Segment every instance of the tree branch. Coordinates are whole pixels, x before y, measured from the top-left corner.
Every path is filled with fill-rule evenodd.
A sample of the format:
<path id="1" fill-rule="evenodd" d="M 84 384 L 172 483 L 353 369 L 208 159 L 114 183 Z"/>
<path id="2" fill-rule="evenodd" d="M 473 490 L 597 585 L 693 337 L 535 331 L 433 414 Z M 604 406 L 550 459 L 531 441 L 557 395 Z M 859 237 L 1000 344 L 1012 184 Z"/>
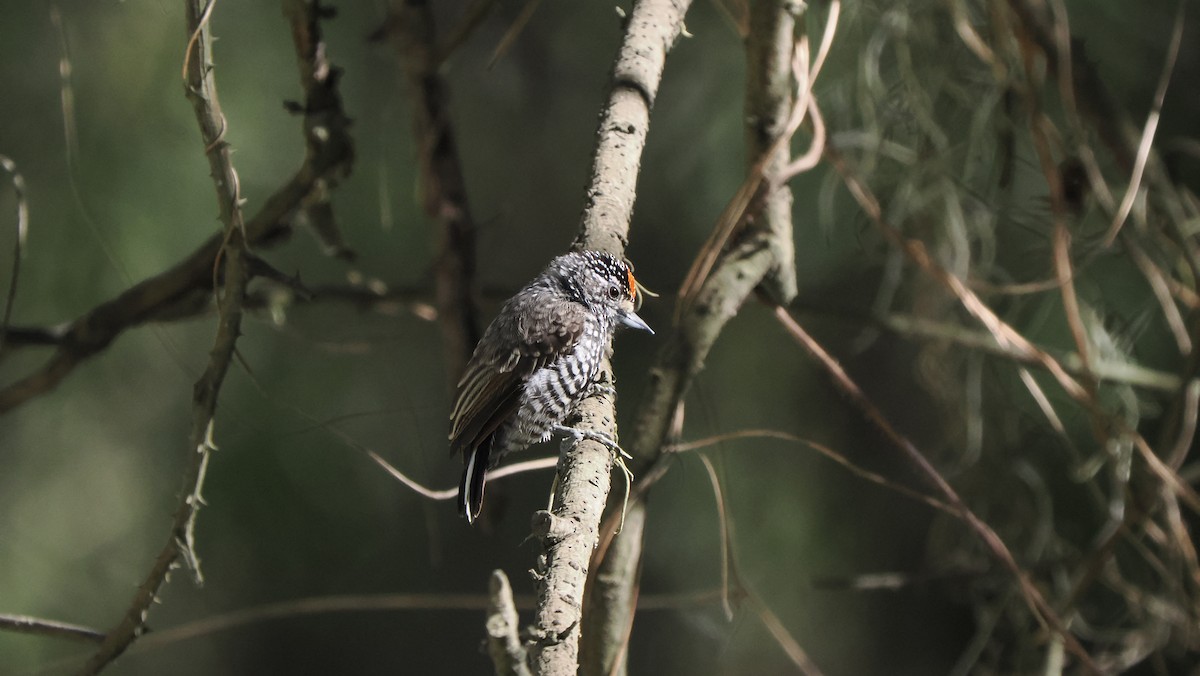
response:
<path id="1" fill-rule="evenodd" d="M 620 533 L 605 541 L 592 557 L 604 563 L 594 567 L 594 573 L 589 579 L 584 601 L 584 621 L 580 669 L 582 676 L 607 676 L 611 674 L 623 674 L 627 672 L 626 651 L 633 624 L 633 617 L 629 610 L 637 606 L 640 592 L 640 578 L 646 509 L 632 507 L 625 516 Z"/>
<path id="2" fill-rule="evenodd" d="M 420 200 L 426 215 L 441 226 L 441 243 L 434 269 L 438 315 L 450 386 L 455 386 L 481 335 L 475 289 L 476 251 L 476 228 L 469 209 L 463 172 L 449 113 L 447 85 L 439 72 L 440 58 L 433 15 L 427 0 L 396 0 L 388 25 L 398 50 L 409 82 L 415 113 L 415 133 L 419 150 L 420 172 Z"/>
<path id="3" fill-rule="evenodd" d="M 519 637 L 519 619 L 511 587 L 506 575 L 500 570 L 494 570 L 489 587 L 487 631 L 488 635 L 488 651 L 494 665 L 496 676 L 529 676 L 530 672 L 527 662 L 527 653 Z"/>
<path id="4" fill-rule="evenodd" d="M 283 13 L 290 24 L 301 84 L 305 94 L 304 106 L 287 105 L 291 110 L 304 114 L 304 132 L 306 147 L 305 167 L 313 170 L 312 187 L 300 204 L 301 212 L 328 254 L 351 261 L 355 256 L 344 242 L 334 218 L 330 200 L 333 189 L 342 178 L 349 174 L 354 157 L 354 146 L 348 131 L 350 121 L 343 111 L 338 86 L 342 71 L 329 62 L 319 23 L 336 15 L 334 10 L 321 4 L 321 0 L 283 0 Z"/>
<path id="5" fill-rule="evenodd" d="M 644 477 L 665 471 L 663 450 L 687 390 L 725 325 L 764 281 L 788 298 L 795 295 L 794 273 L 779 273 L 794 267 L 790 192 L 777 198 L 767 194 L 755 204 L 765 207 L 760 218 L 748 222 L 732 245 L 719 251 L 715 263 L 694 294 L 681 300 L 682 310 L 677 327 L 652 368 L 649 389 L 639 406 L 630 451 L 649 468 L 641 470 Z M 767 71 L 747 77 L 747 132 L 751 173 L 761 171 L 764 185 L 773 185 L 772 177 L 788 165 L 789 151 L 776 147 L 795 106 L 791 73 L 795 20 L 786 1 L 762 0 L 751 3 L 751 25 L 757 27 L 748 38 L 748 67 Z M 585 664 L 588 674 L 621 674 L 627 633 L 632 620 L 635 578 L 620 573 L 637 568 L 641 553 L 641 546 L 612 547 L 598 564 L 597 582 L 589 589 L 584 635 L 586 654 L 596 656 L 599 662 Z M 646 503 L 637 497 L 630 502 L 621 539 L 642 542 Z M 746 199 L 722 217 L 741 221 L 753 200 Z M 781 45 L 761 46 L 757 41 L 786 41 Z M 786 50 L 788 58 L 773 58 L 780 49 Z M 775 87 L 773 94 L 757 91 L 761 87 Z M 763 153 L 776 153 L 775 157 L 763 157 Z"/>
<path id="6" fill-rule="evenodd" d="M 217 333 L 207 367 L 193 389 L 193 416 L 190 437 L 191 454 L 185 470 L 183 494 L 173 516 L 170 535 L 118 625 L 106 635 L 98 650 L 82 668 L 84 674 L 96 674 L 119 656 L 143 633 L 148 612 L 169 572 L 177 567 L 181 557 L 193 571 L 199 584 L 203 580 L 194 546 L 194 527 L 199 508 L 204 503 L 201 493 L 211 451 L 215 449 L 212 437 L 219 394 L 235 352 L 249 276 L 246 261 L 249 234 L 242 211 L 238 177 L 231 160 L 231 149 L 224 140 L 226 122 L 218 100 L 212 60 L 212 37 L 210 21 L 214 0 L 188 0 L 186 10 L 189 39 L 184 62 L 185 90 L 193 105 L 212 172 L 224 233 L 211 268 L 212 287 L 217 288 L 217 264 L 223 264 L 223 296 L 217 296 L 218 316 Z M 316 37 L 315 32 L 295 31 L 300 52 L 299 39 L 303 36 Z M 314 13 L 320 10 L 314 1 L 309 7 Z M 309 25 L 315 30 L 315 17 Z"/>
<path id="7" fill-rule="evenodd" d="M 63 328 L 53 330 L 55 352 L 40 369 L 0 390 L 0 414 L 6 413 L 29 400 L 52 390 L 80 364 L 104 350 L 124 331 L 151 320 L 178 315 L 191 316 L 196 305 L 207 306 L 213 286 L 214 263 L 223 245 L 225 234 L 216 233 L 176 265 L 131 287 L 115 298 L 98 305 Z M 328 76 L 319 81 L 302 76 L 306 91 L 304 120 L 307 154 L 303 165 L 289 181 L 268 198 L 259 211 L 243 225 L 246 244 L 255 247 L 263 247 L 279 242 L 288 234 L 293 216 L 315 189 L 327 189 L 348 172 L 353 160 L 353 148 L 348 132 L 349 121 L 343 112 L 336 88 L 336 69 L 327 69 Z M 314 24 L 293 23 L 293 34 L 302 65 L 306 54 L 323 54 L 322 40 Z M 303 5 L 316 13 L 316 5 L 300 0 L 288 0 L 293 5 Z M 311 67 L 312 73 L 323 72 L 321 68 Z"/>
<path id="8" fill-rule="evenodd" d="M 649 117 L 665 64 L 666 56 L 683 27 L 683 19 L 691 0 L 639 0 L 626 21 L 626 32 L 614 66 L 609 97 L 601 118 L 580 228 L 572 249 L 596 249 L 622 256 L 627 243 L 636 194 L 636 183 L 649 126 Z"/>
<path id="9" fill-rule="evenodd" d="M 650 110 L 656 95 L 668 52 L 683 27 L 683 16 L 691 0 L 638 0 L 628 18 L 625 35 L 614 65 L 610 94 L 601 117 L 579 234 L 573 245 L 574 249 L 599 249 L 622 257 L 627 242 L 641 157 L 648 131 Z M 581 614 L 590 558 L 598 539 L 599 524 L 608 495 L 613 457 L 609 449 L 596 441 L 586 440 L 567 445 L 561 456 L 558 469 L 559 482 L 552 511 L 535 514 L 535 532 L 540 535 L 544 551 L 537 566 L 538 592 L 533 659 L 536 674 L 563 676 L 577 674 Z M 598 393 L 581 403 L 579 429 L 606 433 L 616 438 L 614 402 L 610 396 Z M 605 359 L 601 379 L 612 383 L 611 366 Z"/>
<path id="10" fill-rule="evenodd" d="M 22 615 L 0 614 L 0 630 L 69 639 L 90 642 L 101 642 L 106 637 L 104 633 L 92 628 L 53 620 L 49 620 Z"/>
<path id="11" fill-rule="evenodd" d="M 207 368 L 195 385 L 193 395 L 193 417 L 190 438 L 191 455 L 185 470 L 183 495 L 175 511 L 168 541 L 160 552 L 120 623 L 107 634 L 100 647 L 83 668 L 84 675 L 98 673 L 121 654 L 142 633 L 149 610 L 168 574 L 182 557 L 194 573 L 198 583 L 203 580 L 194 546 L 194 524 L 203 501 L 201 494 L 210 453 L 215 447 L 212 440 L 215 412 L 220 390 L 233 356 L 240 328 L 246 281 L 244 225 L 238 176 L 232 164 L 230 147 L 224 140 L 227 123 L 218 101 L 212 59 L 212 36 L 210 21 L 215 0 L 186 2 L 187 23 L 190 36 L 184 62 L 185 90 L 193 105 L 210 165 L 225 234 L 219 260 L 224 262 L 225 298 L 217 300 L 220 308 L 217 333 Z"/>

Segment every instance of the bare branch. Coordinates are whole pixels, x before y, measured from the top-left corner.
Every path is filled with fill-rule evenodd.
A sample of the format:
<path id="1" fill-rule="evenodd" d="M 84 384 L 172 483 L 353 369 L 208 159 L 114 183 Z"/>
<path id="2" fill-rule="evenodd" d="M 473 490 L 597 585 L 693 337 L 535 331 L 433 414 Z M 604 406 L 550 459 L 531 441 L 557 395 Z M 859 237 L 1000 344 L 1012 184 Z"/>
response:
<path id="1" fill-rule="evenodd" d="M 601 250 L 622 256 L 627 243 L 636 194 L 636 182 L 649 125 L 649 117 L 665 64 L 666 55 L 682 30 L 684 15 L 690 5 L 690 0 L 639 0 L 626 21 L 626 32 L 614 66 L 608 100 L 601 116 L 593 162 L 579 231 L 572 248 Z"/>
<path id="2" fill-rule="evenodd" d="M 428 488 L 410 478 L 373 451 L 367 450 L 368 456 L 393 477 L 417 494 L 430 500 L 441 501 L 453 499 L 457 494 L 457 487 L 437 490 Z M 555 468 L 558 463 L 558 457 L 549 457 L 515 463 L 494 469 L 488 472 L 487 476 L 488 480 L 493 482 L 506 477 L 528 472 Z"/>
<path id="3" fill-rule="evenodd" d="M 747 597 L 750 606 L 796 667 L 801 673 L 812 676 L 820 676 L 822 672 L 793 637 L 775 614 L 756 594 L 751 592 Z"/>
<path id="4" fill-rule="evenodd" d="M 663 349 L 651 374 L 649 389 L 639 407 L 630 449 L 633 455 L 649 464 L 639 484 L 648 487 L 666 468 L 663 451 L 685 395 L 721 331 L 762 283 L 771 279 L 772 293 L 794 293 L 794 277 L 784 271 L 794 267 L 790 208 L 773 208 L 743 227 L 737 239 L 721 236 L 743 221 L 754 197 L 770 199 L 769 193 L 760 193 L 758 185 L 779 186 L 776 176 L 790 164 L 786 141 L 804 119 L 794 81 L 793 55 L 799 52 L 793 30 L 795 20 L 790 3 L 765 0 L 751 6 L 751 25 L 773 27 L 764 34 L 750 33 L 749 40 L 771 40 L 772 46 L 747 47 L 759 55 L 750 67 L 772 70 L 748 79 L 748 87 L 770 86 L 777 89 L 770 96 L 747 90 L 750 169 L 747 180 L 725 209 L 706 248 L 701 251 L 692 270 L 707 269 L 688 278 L 696 280 L 694 290 L 685 282 L 677 308 L 679 325 Z M 608 640 L 622 635 L 632 611 L 631 607 L 601 608 L 606 599 L 632 599 L 632 590 L 620 594 L 607 589 L 603 598 L 591 597 L 584 635 L 585 642 Z M 617 579 L 614 571 L 631 570 L 638 561 L 622 560 L 616 554 L 640 557 L 640 547 L 614 548 L 599 564 L 597 575 Z M 630 502 L 621 538 L 642 539 L 645 502 L 636 495 Z M 612 664 L 620 664 L 624 643 L 587 648 L 589 654 L 611 656 Z M 832 24 L 838 14 L 835 1 L 826 35 L 832 35 Z M 805 80 L 811 88 L 812 70 L 805 70 Z M 715 256 L 710 267 L 700 261 L 707 256 Z M 612 665 L 591 665 L 601 673 Z M 635 580 L 626 577 L 624 584 L 631 587 Z M 773 122 L 760 126 L 759 119 Z"/>
<path id="5" fill-rule="evenodd" d="M 189 37 L 184 63 L 185 90 L 193 105 L 212 172 L 224 233 L 211 260 L 211 288 L 216 288 L 219 279 L 225 292 L 217 297 L 218 315 L 217 333 L 207 366 L 193 390 L 193 417 L 190 438 L 191 453 L 185 472 L 183 494 L 173 517 L 170 535 L 117 627 L 108 633 L 97 652 L 86 663 L 81 673 L 94 674 L 106 667 L 143 633 L 148 611 L 165 579 L 181 557 L 193 571 L 198 582 L 202 581 L 194 540 L 195 521 L 203 500 L 201 493 L 211 451 L 216 449 L 212 439 L 218 395 L 235 353 L 248 278 L 247 250 L 252 234 L 243 217 L 238 176 L 232 164 L 230 147 L 224 140 L 227 124 L 218 101 L 212 59 L 213 39 L 209 24 L 215 1 L 188 0 L 186 7 Z M 316 162 L 310 161 L 304 166 L 310 173 L 307 182 L 311 188 L 324 178 L 312 172 Z M 323 168 L 343 170 L 344 151 L 334 154 L 336 162 Z M 319 6 L 315 2 L 307 7 L 315 14 L 308 25 L 315 31 Z M 298 40 L 306 36 L 319 40 L 319 34 L 298 30 L 293 33 Z M 310 159 L 324 147 L 310 143 Z M 299 48 L 302 54 L 317 54 Z M 218 265 L 222 265 L 223 275 L 218 275 Z"/>
<path id="6" fill-rule="evenodd" d="M 634 620 L 633 610 L 638 607 L 639 585 L 646 513 L 645 509 L 631 509 L 625 516 L 621 533 L 615 534 L 616 525 L 610 522 L 618 520 L 621 514 L 615 513 L 605 523 L 601 543 L 592 556 L 592 565 L 595 573 L 589 577 L 584 599 L 584 633 L 580 649 L 580 675 L 585 676 L 606 676 L 627 671 L 625 655 Z M 607 562 L 603 567 L 597 567 L 596 562 Z"/>
<path id="7" fill-rule="evenodd" d="M 526 0 L 520 12 L 506 31 L 493 51 L 487 65 L 489 69 L 493 68 L 513 44 L 531 19 L 537 8 L 542 0 Z"/>
<path id="8" fill-rule="evenodd" d="M 1105 247 L 1111 245 L 1123 225 L 1131 210 L 1141 182 L 1152 147 L 1166 93 L 1177 58 L 1183 35 L 1185 4 L 1180 3 L 1178 9 L 1165 64 L 1156 89 L 1152 106 L 1147 118 L 1137 149 L 1129 183 L 1104 240 Z"/>
<path id="9" fill-rule="evenodd" d="M 486 611 L 491 599 L 485 594 L 393 593 L 387 594 L 342 595 L 300 598 L 243 608 L 165 628 L 146 634 L 129 649 L 128 654 L 142 654 L 181 642 L 276 620 L 346 613 L 436 611 Z M 642 612 L 676 611 L 703 608 L 720 602 L 721 593 L 718 588 L 644 595 L 638 600 L 638 610 Z M 527 595 L 514 596 L 514 607 L 519 610 L 533 609 L 535 598 Z M 45 671 L 58 672 L 70 665 L 54 663 L 46 666 Z M 17 618 L 21 616 L 0 616 Z"/>
<path id="10" fill-rule="evenodd" d="M 1016 363 L 1045 368 L 1045 364 L 1030 353 L 1014 349 L 1013 345 L 1000 345 L 992 334 L 967 328 L 954 323 L 941 323 L 908 314 L 893 313 L 874 320 L 876 325 L 902 336 L 952 342 L 965 348 L 993 355 Z M 1178 376 L 1168 372 L 1148 368 L 1129 361 L 1105 360 L 1097 359 L 1093 364 L 1093 372 L 1102 382 L 1109 381 L 1164 392 L 1174 392 L 1178 390 L 1182 382 Z M 1082 365 L 1078 355 L 1072 351 L 1056 357 L 1067 372 L 1074 375 L 1080 373 Z M 1048 349 L 1036 344 L 1037 349 L 1050 353 Z"/>
<path id="11" fill-rule="evenodd" d="M 334 10 L 321 4 L 321 0 L 283 0 L 283 12 L 290 24 L 301 84 L 305 94 L 303 106 L 289 105 L 293 110 L 304 115 L 304 133 L 306 149 L 305 166 L 315 170 L 311 189 L 300 202 L 298 214 L 307 222 L 328 253 L 344 260 L 353 260 L 354 254 L 345 244 L 335 221 L 330 201 L 333 190 L 341 179 L 349 174 L 354 157 L 354 144 L 348 132 L 350 121 L 343 111 L 338 86 L 342 71 L 330 63 L 319 22 L 334 15 Z"/>
<path id="12" fill-rule="evenodd" d="M 149 610 L 168 574 L 182 557 L 192 570 L 198 583 L 203 581 L 194 540 L 195 521 L 203 501 L 201 493 L 211 451 L 216 449 L 212 439 L 218 397 L 239 337 L 243 298 L 248 277 L 245 262 L 245 234 L 238 177 L 232 164 L 230 146 L 223 140 L 227 124 L 219 104 L 212 61 L 212 35 L 209 24 L 215 0 L 202 4 L 197 0 L 190 0 L 185 7 L 190 37 L 184 62 L 185 88 L 194 108 L 212 173 L 225 234 L 218 262 L 224 262 L 224 298 L 217 301 L 220 308 L 217 332 L 207 368 L 194 386 L 190 454 L 185 470 L 183 494 L 175 511 L 168 541 L 156 558 L 120 623 L 107 634 L 100 647 L 82 669 L 83 674 L 96 674 L 122 654 L 129 645 L 143 633 Z"/>
<path id="13" fill-rule="evenodd" d="M 448 87 L 439 71 L 441 60 L 432 10 L 426 0 L 401 0 L 393 3 L 387 28 L 399 53 L 407 77 L 415 111 L 415 128 L 420 164 L 420 201 L 427 216 L 439 224 L 441 231 L 440 249 L 435 264 L 436 298 L 450 388 L 455 386 L 481 335 L 475 289 L 476 251 L 476 228 L 469 209 L 465 181 L 448 107 Z"/>
<path id="14" fill-rule="evenodd" d="M 483 21 L 495 6 L 497 0 L 472 0 L 471 4 L 465 11 L 453 28 L 449 32 L 449 37 L 445 38 L 438 50 L 438 62 L 444 62 L 450 58 L 453 54 L 467 39 Z"/>
<path id="15" fill-rule="evenodd" d="M 60 330 L 55 330 L 57 350 L 40 369 L 0 390 L 0 415 L 33 398 L 52 390 L 81 363 L 101 352 L 126 330 L 157 318 L 193 315 L 196 307 L 207 307 L 213 287 L 214 263 L 224 243 L 224 233 L 218 233 L 209 238 L 192 253 L 171 268 L 137 283 L 113 299 L 98 305 Z M 256 248 L 276 243 L 287 233 L 293 215 L 315 189 L 333 184 L 348 172 L 354 155 L 348 134 L 349 121 L 342 110 L 335 86 L 336 78 L 331 76 L 306 92 L 305 119 L 307 154 L 304 164 L 290 180 L 269 197 L 256 214 L 244 223 L 244 236 L 247 244 Z M 319 34 L 307 29 L 298 32 L 294 23 L 293 36 L 311 48 L 323 44 Z M 298 53 L 308 53 L 307 48 L 297 46 Z M 305 0 L 289 0 L 306 5 Z"/>
<path id="16" fill-rule="evenodd" d="M 85 626 L 21 615 L 0 614 L 0 630 L 90 642 L 99 642 L 104 640 L 105 636 L 104 632 Z"/>
<path id="17" fill-rule="evenodd" d="M 639 0 L 632 9 L 613 71 L 611 88 L 600 122 L 579 233 L 572 247 L 576 249 L 598 249 L 623 257 L 635 198 L 637 177 L 649 123 L 649 116 L 662 74 L 667 53 L 682 30 L 684 14 L 691 0 Z M 563 450 L 558 471 L 559 483 L 551 513 L 541 512 L 534 516 L 545 552 L 538 565 L 538 606 L 535 618 L 534 671 L 543 676 L 572 676 L 579 671 L 579 645 L 582 608 L 591 554 L 598 540 L 598 529 L 609 490 L 613 458 L 609 449 L 594 440 L 583 440 Z M 579 429 L 616 436 L 613 398 L 599 392 L 581 403 Z M 611 366 L 606 359 L 601 370 L 601 381 L 612 382 Z"/>
<path id="18" fill-rule="evenodd" d="M 1013 575 L 1030 608 L 1036 616 L 1060 637 L 1069 651 L 1076 655 L 1091 673 L 1100 673 L 1100 669 L 1033 583 L 996 532 L 971 511 L 953 488 L 910 440 L 898 432 L 837 363 L 790 315 L 784 307 L 777 307 L 775 313 L 778 320 L 803 348 L 825 368 L 838 388 L 849 397 L 875 427 L 903 452 L 906 458 L 919 470 L 922 475 L 946 500 L 990 551 Z"/>
<path id="19" fill-rule="evenodd" d="M 782 440 L 807 446 L 821 455 L 841 466 L 855 476 L 933 508 L 954 515 L 958 514 L 954 508 L 942 501 L 892 481 L 884 476 L 855 464 L 844 455 L 825 445 L 815 441 L 777 430 L 763 429 L 746 429 L 720 434 L 702 439 L 674 444 L 667 447 L 669 453 L 684 453 L 731 440 L 749 438 L 766 438 Z M 639 485 L 639 493 L 643 490 Z"/>
<path id="20" fill-rule="evenodd" d="M 487 629 L 488 635 L 488 652 L 493 662 L 496 676 L 527 676 L 531 673 L 527 663 L 526 651 L 519 637 L 519 619 L 515 604 L 511 587 L 505 574 L 500 570 L 494 570 L 490 581 L 489 590 Z"/>

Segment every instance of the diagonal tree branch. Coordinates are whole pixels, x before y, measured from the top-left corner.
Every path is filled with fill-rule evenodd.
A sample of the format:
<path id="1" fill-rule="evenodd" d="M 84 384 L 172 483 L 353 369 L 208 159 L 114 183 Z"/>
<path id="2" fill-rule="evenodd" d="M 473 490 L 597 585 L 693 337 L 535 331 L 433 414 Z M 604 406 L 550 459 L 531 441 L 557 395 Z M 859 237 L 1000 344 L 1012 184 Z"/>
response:
<path id="1" fill-rule="evenodd" d="M 668 53 L 681 31 L 689 0 L 638 0 L 627 20 L 625 35 L 614 65 L 611 89 L 600 122 L 579 234 L 573 245 L 573 249 L 598 249 L 622 256 L 627 242 L 641 157 L 649 127 L 649 117 Z M 575 675 L 579 669 L 578 657 L 583 599 L 591 554 L 598 540 L 598 528 L 609 491 L 613 457 L 608 448 L 593 440 L 565 444 L 558 467 L 559 482 L 551 512 L 536 513 L 534 528 L 545 548 L 537 566 L 538 594 L 532 655 L 535 674 L 560 676 Z M 616 437 L 614 404 L 612 396 L 600 392 L 581 403 L 579 428 Z M 602 380 L 612 383 L 611 365 L 606 361 L 602 368 Z"/>
<path id="2" fill-rule="evenodd" d="M 737 195 L 738 205 L 722 217 L 741 223 L 751 205 L 762 208 L 761 217 L 747 222 L 733 243 L 716 253 L 711 269 L 681 309 L 678 325 L 652 368 L 649 389 L 639 408 L 630 450 L 634 456 L 650 466 L 642 472 L 644 480 L 665 470 L 665 447 L 687 391 L 726 324 L 760 286 L 769 286 L 771 294 L 790 299 L 795 293 L 794 273 L 782 271 L 794 268 L 790 192 L 765 193 L 759 186 L 775 184 L 774 176 L 788 165 L 789 152 L 781 141 L 795 106 L 791 56 L 795 47 L 795 5 L 777 0 L 759 0 L 750 4 L 752 30 L 747 41 L 748 69 L 759 72 L 747 77 L 747 126 L 748 156 L 752 177 L 761 171 L 762 182 L 754 182 L 757 200 Z M 610 548 L 600 563 L 588 594 L 584 629 L 585 651 L 597 659 L 583 665 L 586 674 L 623 673 L 625 638 L 632 619 L 634 578 L 617 574 L 636 567 L 642 548 L 628 545 Z M 639 498 L 631 500 L 626 525 L 619 537 L 640 542 L 643 537 L 645 501 Z M 764 87 L 774 88 L 771 93 L 758 91 Z"/>
<path id="3" fill-rule="evenodd" d="M 90 627 L 63 622 L 22 615 L 0 614 L 0 629 L 13 632 L 46 636 L 89 642 L 101 642 L 106 638 L 104 633 Z"/>

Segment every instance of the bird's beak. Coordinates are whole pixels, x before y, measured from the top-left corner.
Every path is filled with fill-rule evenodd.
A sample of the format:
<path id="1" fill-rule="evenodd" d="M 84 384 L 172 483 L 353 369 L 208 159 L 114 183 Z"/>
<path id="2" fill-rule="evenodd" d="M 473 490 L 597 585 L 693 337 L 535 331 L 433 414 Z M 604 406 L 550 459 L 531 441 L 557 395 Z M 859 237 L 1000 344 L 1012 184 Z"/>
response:
<path id="1" fill-rule="evenodd" d="M 646 331 L 653 335 L 655 333 L 648 324 L 633 311 L 627 311 L 622 314 L 620 321 L 623 325 L 632 328 Z"/>

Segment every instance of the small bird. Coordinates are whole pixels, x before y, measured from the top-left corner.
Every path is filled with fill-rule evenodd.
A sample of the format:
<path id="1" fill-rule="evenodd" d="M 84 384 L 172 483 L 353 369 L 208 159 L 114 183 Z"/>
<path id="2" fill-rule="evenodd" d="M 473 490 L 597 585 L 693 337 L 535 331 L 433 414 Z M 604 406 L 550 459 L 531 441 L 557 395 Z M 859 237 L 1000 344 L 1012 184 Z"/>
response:
<path id="1" fill-rule="evenodd" d="M 476 346 L 458 386 L 457 400 L 450 417 L 450 452 L 462 454 L 465 466 L 458 492 L 458 509 L 471 524 L 481 511 L 486 473 L 505 455 L 548 440 L 555 433 L 583 436 L 562 424 L 577 406 L 594 389 L 603 358 L 610 354 L 615 330 L 622 325 L 654 333 L 635 312 L 641 289 L 628 264 L 610 253 L 588 250 L 558 256 L 537 277 L 505 303 Z"/>

